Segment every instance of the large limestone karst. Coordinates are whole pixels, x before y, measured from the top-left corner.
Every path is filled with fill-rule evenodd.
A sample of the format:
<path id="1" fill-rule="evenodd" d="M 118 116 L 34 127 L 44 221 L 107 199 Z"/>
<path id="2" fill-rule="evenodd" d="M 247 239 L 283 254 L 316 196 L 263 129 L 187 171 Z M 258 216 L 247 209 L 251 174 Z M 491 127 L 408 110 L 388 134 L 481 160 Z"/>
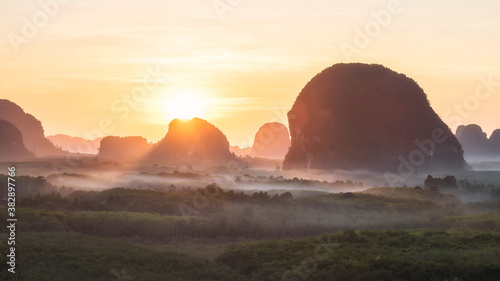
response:
<path id="1" fill-rule="evenodd" d="M 380 65 L 354 64 L 337 64 L 324 70 L 313 78 L 302 90 L 288 114 L 291 137 L 291 147 L 282 166 L 286 169 L 302 168 L 337 169 L 365 169 L 379 171 L 396 172 L 439 169 L 456 170 L 464 169 L 467 165 L 464 160 L 461 145 L 448 127 L 432 109 L 425 93 L 414 80 Z"/>
<path id="2" fill-rule="evenodd" d="M 51 156 L 64 154 L 61 149 L 56 147 L 45 137 L 43 128 L 41 122 L 31 115 L 24 112 L 24 110 L 16 104 L 8 100 L 0 99 L 0 119 L 6 120 L 15 125 L 23 135 L 23 138 L 26 148 L 37 156 Z"/>
<path id="3" fill-rule="evenodd" d="M 474 156 L 483 156 L 488 154 L 489 147 L 488 146 L 488 138 L 486 134 L 479 125 L 475 124 L 470 124 L 465 126 L 463 125 L 457 127 L 456 136 L 461 144 L 464 151 L 464 155 L 467 157 Z"/>
<path id="4" fill-rule="evenodd" d="M 23 142 L 23 137 L 19 129 L 9 122 L 5 120 L 0 120 L 0 161 L 20 161 L 29 159 L 35 157 L 25 146 Z"/>

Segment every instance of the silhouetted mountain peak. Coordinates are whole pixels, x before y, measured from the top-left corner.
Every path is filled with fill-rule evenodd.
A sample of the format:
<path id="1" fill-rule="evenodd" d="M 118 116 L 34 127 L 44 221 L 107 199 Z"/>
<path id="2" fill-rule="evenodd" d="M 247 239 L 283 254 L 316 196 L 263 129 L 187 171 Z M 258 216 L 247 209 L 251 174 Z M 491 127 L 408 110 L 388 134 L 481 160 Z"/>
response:
<path id="1" fill-rule="evenodd" d="M 165 137 L 159 142 L 154 150 L 150 154 L 151 159 L 168 161 L 178 159 L 204 159 L 211 160 L 234 159 L 234 155 L 229 151 L 229 143 L 225 135 L 217 127 L 202 119 L 198 118 L 194 118 L 190 120 L 175 119 L 169 124 L 169 128 Z"/>
<path id="2" fill-rule="evenodd" d="M 74 137 L 62 134 L 56 134 L 58 135 L 47 136 L 47 138 L 55 145 L 61 148 L 62 150 L 73 153 L 96 154 L 99 152 L 100 141 L 104 138 L 98 138 L 93 140 L 89 140 L 79 137 Z"/>
<path id="3" fill-rule="evenodd" d="M 356 64 L 337 64 L 324 70 L 313 78 L 302 90 L 288 114 L 292 144 L 284 162 L 284 168 L 358 169 L 365 169 L 383 171 L 398 171 L 403 158 L 407 162 L 412 153 L 419 150 L 417 141 L 431 140 L 436 131 L 446 140 L 441 143 L 433 143 L 431 151 L 419 152 L 422 157 L 414 169 L 462 169 L 466 166 L 460 144 L 448 127 L 432 109 L 424 92 L 414 80 L 380 65 Z"/>
<path id="4" fill-rule="evenodd" d="M 22 108 L 16 104 L 8 100 L 0 99 L 0 118 L 8 121 L 15 125 L 23 135 L 23 138 L 26 148 L 38 156 L 60 155 L 64 153 L 52 144 L 44 135 L 44 130 L 40 121 L 36 119 L 33 115 L 24 112 Z"/>
<path id="5" fill-rule="evenodd" d="M 492 134 L 488 140 L 487 134 L 486 134 L 479 125 L 475 124 L 471 124 L 467 125 L 461 125 L 457 128 L 456 135 L 462 146 L 464 151 L 465 156 L 468 158 L 473 158 L 477 157 L 484 158 L 496 158 L 500 156 L 500 129 L 495 130 Z"/>
<path id="6" fill-rule="evenodd" d="M 465 137 L 468 138 L 475 138 L 480 139 L 487 140 L 487 136 L 479 125 L 475 124 L 470 124 L 468 125 L 461 125 L 457 127 L 456 134 L 457 138 Z"/>

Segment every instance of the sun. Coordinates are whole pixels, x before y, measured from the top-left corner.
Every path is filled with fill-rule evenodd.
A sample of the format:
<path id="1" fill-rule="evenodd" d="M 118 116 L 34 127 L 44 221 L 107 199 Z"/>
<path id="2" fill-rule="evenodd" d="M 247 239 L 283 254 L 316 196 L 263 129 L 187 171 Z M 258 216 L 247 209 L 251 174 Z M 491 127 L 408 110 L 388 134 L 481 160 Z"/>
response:
<path id="1" fill-rule="evenodd" d="M 165 100 L 165 109 L 169 119 L 176 119 L 174 118 L 183 119 L 191 119 L 195 117 L 202 118 L 204 109 L 206 105 L 203 99 L 200 95 L 193 92 L 180 92 L 171 96 Z"/>

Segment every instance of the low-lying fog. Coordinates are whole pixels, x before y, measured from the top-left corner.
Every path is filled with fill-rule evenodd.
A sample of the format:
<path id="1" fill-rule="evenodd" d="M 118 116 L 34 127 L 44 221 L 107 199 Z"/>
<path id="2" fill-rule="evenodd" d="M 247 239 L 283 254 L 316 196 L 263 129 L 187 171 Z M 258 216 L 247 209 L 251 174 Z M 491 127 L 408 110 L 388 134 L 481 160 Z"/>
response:
<path id="1" fill-rule="evenodd" d="M 69 191 L 80 190 L 87 190 L 98 191 L 118 187 L 170 191 L 181 191 L 202 188 L 214 182 L 223 189 L 241 190 L 248 194 L 259 191 L 266 191 L 271 194 L 279 194 L 289 191 L 296 196 L 310 196 L 324 193 L 357 192 L 376 187 L 388 186 L 393 187 L 408 187 L 423 186 L 429 173 L 396 174 L 392 173 L 376 173 L 368 171 L 335 171 L 303 170 L 283 171 L 272 167 L 276 167 L 274 163 L 262 165 L 257 164 L 234 166 L 171 165 L 173 166 L 145 165 L 138 167 L 129 164 L 107 163 L 97 163 L 94 158 L 88 157 L 68 162 L 68 159 L 48 159 L 44 161 L 17 163 L 18 175 L 25 175 L 35 177 L 42 176 L 52 185 Z M 456 173 L 431 173 L 434 178 L 443 178 L 448 175 L 456 177 L 457 187 L 446 192 L 454 194 L 463 202 L 490 200 L 492 192 L 498 192 L 500 185 L 500 171 L 486 169 L 488 163 L 482 162 L 486 170 L 467 171 Z"/>

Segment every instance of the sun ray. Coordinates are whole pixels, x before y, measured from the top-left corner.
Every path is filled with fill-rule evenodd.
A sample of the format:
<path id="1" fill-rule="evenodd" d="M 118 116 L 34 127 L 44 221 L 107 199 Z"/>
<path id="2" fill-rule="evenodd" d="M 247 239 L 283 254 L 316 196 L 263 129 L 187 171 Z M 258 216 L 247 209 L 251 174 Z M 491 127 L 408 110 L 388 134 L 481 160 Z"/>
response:
<path id="1" fill-rule="evenodd" d="M 192 92 L 179 92 L 165 99 L 164 105 L 164 109 L 169 119 L 173 119 L 177 118 L 182 119 L 191 119 L 195 117 L 203 118 L 204 112 L 206 105 L 203 98 L 199 94 Z"/>

